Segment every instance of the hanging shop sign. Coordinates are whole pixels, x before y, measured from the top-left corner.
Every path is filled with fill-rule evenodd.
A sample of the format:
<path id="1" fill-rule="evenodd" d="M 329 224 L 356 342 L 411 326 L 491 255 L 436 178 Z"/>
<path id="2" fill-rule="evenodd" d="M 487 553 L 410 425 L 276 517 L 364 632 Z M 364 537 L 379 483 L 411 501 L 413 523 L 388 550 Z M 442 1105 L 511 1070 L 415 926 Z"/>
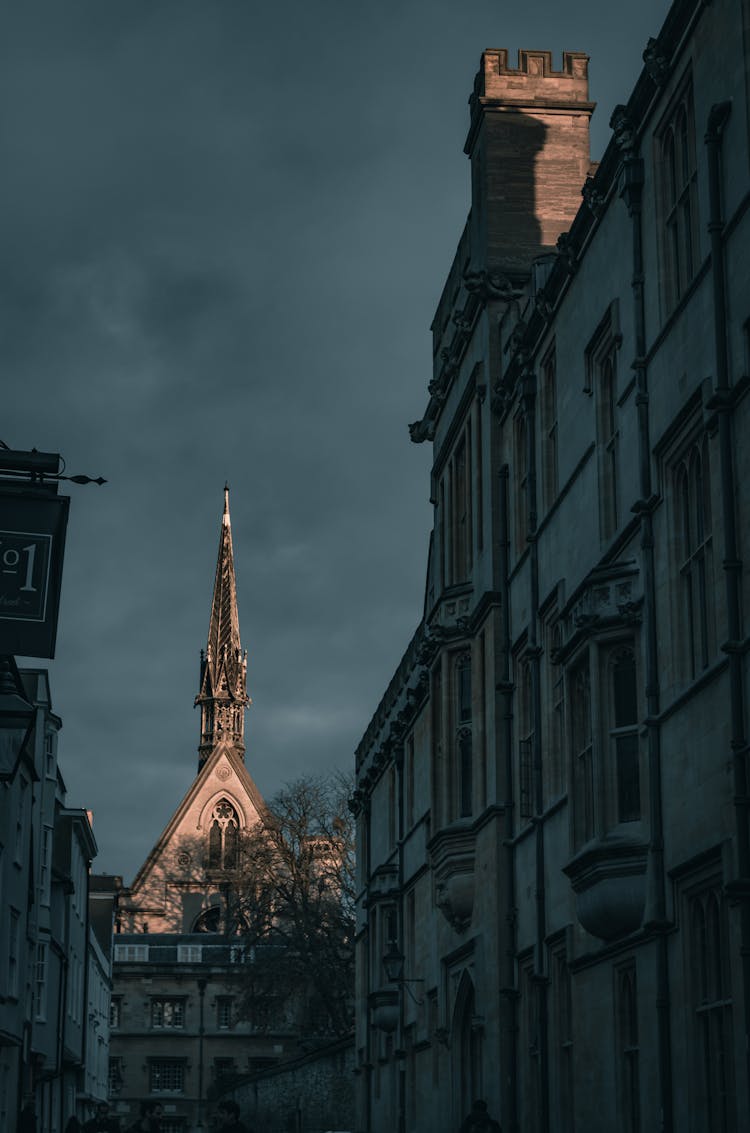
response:
<path id="1" fill-rule="evenodd" d="M 69 505 L 69 497 L 57 495 L 55 488 L 41 489 L 0 486 L 0 654 L 54 658 L 65 540 Z"/>

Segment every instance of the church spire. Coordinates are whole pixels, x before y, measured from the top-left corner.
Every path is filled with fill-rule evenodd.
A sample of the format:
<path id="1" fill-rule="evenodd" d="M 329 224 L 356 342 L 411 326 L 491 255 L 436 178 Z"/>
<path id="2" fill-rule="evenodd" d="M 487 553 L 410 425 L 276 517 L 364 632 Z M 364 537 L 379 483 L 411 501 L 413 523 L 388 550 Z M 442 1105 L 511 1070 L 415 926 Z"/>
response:
<path id="1" fill-rule="evenodd" d="M 223 513 L 206 652 L 201 650 L 200 690 L 194 703 L 201 707 L 201 727 L 198 768 L 199 772 L 219 742 L 228 743 L 244 759 L 244 715 L 246 706 L 250 703 L 246 689 L 246 654 L 241 650 L 229 505 L 229 487 L 225 484 Z"/>

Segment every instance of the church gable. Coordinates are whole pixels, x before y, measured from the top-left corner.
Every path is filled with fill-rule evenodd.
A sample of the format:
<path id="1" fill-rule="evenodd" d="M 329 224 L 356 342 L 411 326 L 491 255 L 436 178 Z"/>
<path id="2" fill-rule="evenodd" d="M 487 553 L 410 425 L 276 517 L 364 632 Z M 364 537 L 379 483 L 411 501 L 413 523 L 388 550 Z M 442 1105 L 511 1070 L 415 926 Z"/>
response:
<path id="1" fill-rule="evenodd" d="M 227 871 L 236 868 L 242 835 L 258 822 L 264 801 L 243 763 L 230 748 L 220 745 L 205 764 L 136 878 L 122 907 L 124 931 L 137 931 L 181 933 L 194 931 L 200 915 L 215 904 Z"/>

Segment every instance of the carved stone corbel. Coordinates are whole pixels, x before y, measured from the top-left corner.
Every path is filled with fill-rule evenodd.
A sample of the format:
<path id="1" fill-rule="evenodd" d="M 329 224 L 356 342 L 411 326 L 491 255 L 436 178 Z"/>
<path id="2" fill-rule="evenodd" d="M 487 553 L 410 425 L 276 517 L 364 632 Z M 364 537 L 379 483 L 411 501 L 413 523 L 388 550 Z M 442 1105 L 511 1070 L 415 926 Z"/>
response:
<path id="1" fill-rule="evenodd" d="M 558 255 L 562 263 L 569 275 L 573 275 L 577 269 L 577 262 L 576 253 L 568 232 L 562 232 L 558 238 L 556 246 Z"/>
<path id="2" fill-rule="evenodd" d="M 610 127 L 613 131 L 615 144 L 625 158 L 634 152 L 636 145 L 636 132 L 631 118 L 626 106 L 619 103 L 613 110 L 610 120 Z"/>
<path id="3" fill-rule="evenodd" d="M 668 58 L 660 51 L 658 42 L 654 37 L 650 37 L 643 52 L 643 60 L 647 71 L 656 86 L 662 86 L 668 77 L 670 68 Z"/>
<path id="4" fill-rule="evenodd" d="M 605 196 L 594 187 L 594 177 L 588 176 L 581 190 L 581 194 L 585 203 L 594 217 L 598 218 L 600 214 L 606 199 Z"/>
<path id="5" fill-rule="evenodd" d="M 482 302 L 490 300 L 510 302 L 522 295 L 523 289 L 516 286 L 505 276 L 498 272 L 491 272 L 486 269 L 472 270 L 468 268 L 463 277 L 466 289 L 469 293 L 477 295 Z"/>

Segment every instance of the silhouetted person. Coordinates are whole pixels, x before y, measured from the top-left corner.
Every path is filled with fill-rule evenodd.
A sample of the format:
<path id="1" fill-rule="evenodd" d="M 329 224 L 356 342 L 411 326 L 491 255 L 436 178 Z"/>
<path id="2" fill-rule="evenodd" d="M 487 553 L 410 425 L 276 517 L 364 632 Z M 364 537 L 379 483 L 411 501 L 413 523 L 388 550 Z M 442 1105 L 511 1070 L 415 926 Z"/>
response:
<path id="1" fill-rule="evenodd" d="M 128 1128 L 127 1133 L 161 1133 L 161 1119 L 163 1112 L 163 1108 L 161 1103 L 152 1101 L 145 1101 L 140 1104 L 140 1111 L 138 1119 Z"/>
<path id="2" fill-rule="evenodd" d="M 477 1099 L 473 1104 L 470 1112 L 461 1125 L 460 1133 L 501 1133 L 501 1128 L 498 1122 L 491 1118 L 487 1111 L 487 1103 L 481 1099 Z"/>
<path id="3" fill-rule="evenodd" d="M 29 1101 L 23 1107 L 19 1116 L 18 1133 L 37 1133 L 37 1127 L 35 1107 L 33 1102 Z"/>
<path id="4" fill-rule="evenodd" d="M 120 1129 L 119 1120 L 110 1115 L 108 1102 L 102 1102 L 97 1103 L 94 1116 L 84 1123 L 83 1128 L 83 1133 L 119 1133 Z"/>
<path id="5" fill-rule="evenodd" d="M 70 1116 L 65 1126 L 64 1133 L 82 1133 L 82 1126 L 77 1116 L 75 1114 Z"/>
<path id="6" fill-rule="evenodd" d="M 240 1109 L 238 1104 L 233 1099 L 227 1099 L 221 1101 L 218 1105 L 219 1129 L 225 1133 L 253 1133 L 249 1127 L 239 1120 Z"/>

